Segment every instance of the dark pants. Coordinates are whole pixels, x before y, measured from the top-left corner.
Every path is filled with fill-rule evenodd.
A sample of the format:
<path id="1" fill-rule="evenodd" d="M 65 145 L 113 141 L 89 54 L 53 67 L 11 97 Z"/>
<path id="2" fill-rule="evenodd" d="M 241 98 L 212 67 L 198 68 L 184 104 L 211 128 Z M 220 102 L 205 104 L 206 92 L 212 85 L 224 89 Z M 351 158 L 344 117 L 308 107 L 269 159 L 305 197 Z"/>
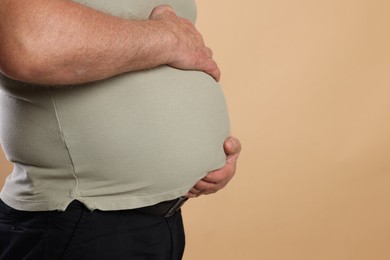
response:
<path id="1" fill-rule="evenodd" d="M 0 260 L 17 260 L 21 259 L 32 260 L 60 259 L 79 260 L 142 260 L 178 260 L 182 258 L 185 242 L 183 223 L 180 210 L 170 217 L 166 218 L 164 216 L 145 214 L 132 210 L 108 211 L 90 211 L 77 201 L 71 203 L 65 212 L 54 211 L 34 212 L 18 211 L 8 206 L 0 200 Z"/>

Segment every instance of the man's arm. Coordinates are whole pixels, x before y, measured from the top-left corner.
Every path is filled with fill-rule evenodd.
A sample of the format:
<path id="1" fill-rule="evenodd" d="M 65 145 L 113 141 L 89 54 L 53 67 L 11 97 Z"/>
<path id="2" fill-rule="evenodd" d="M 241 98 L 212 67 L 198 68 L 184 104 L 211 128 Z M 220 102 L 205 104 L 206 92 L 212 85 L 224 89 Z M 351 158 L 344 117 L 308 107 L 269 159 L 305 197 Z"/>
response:
<path id="1" fill-rule="evenodd" d="M 149 20 L 128 20 L 106 14 L 71 1 L 63 0 L 0 0 L 0 15 L 1 19 L 0 28 L 0 72 L 14 79 L 31 83 L 55 85 L 78 84 L 102 79 L 127 72 L 151 68 L 165 64 L 181 69 L 202 70 L 219 80 L 220 73 L 215 61 L 211 59 L 212 53 L 210 49 L 205 46 L 200 34 L 188 20 L 176 16 L 172 9 L 166 5 L 154 9 Z"/>
<path id="2" fill-rule="evenodd" d="M 214 193 L 225 187 L 235 175 L 236 169 L 237 160 L 240 154 L 241 150 L 241 143 L 236 137 L 230 137 L 225 140 L 224 144 L 224 148 L 226 155 L 226 163 L 224 167 L 220 169 L 208 173 L 206 177 L 196 183 L 194 187 L 186 194 L 186 197 L 193 198 L 197 197 L 201 195 L 206 195 Z"/>

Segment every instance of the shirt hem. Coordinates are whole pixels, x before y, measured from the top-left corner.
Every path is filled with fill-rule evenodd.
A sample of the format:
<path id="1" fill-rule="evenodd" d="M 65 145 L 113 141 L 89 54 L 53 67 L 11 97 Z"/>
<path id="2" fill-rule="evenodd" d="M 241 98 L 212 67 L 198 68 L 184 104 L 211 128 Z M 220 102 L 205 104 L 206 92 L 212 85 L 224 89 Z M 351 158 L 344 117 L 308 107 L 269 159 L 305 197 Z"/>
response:
<path id="1" fill-rule="evenodd" d="M 38 201 L 17 199 L 8 194 L 3 189 L 0 195 L 1 200 L 9 206 L 17 210 L 28 211 L 65 211 L 68 206 L 73 200 L 77 200 L 84 204 L 90 211 L 96 210 L 109 211 L 133 209 L 153 205 L 163 201 L 172 200 L 185 195 L 193 186 L 187 186 L 176 190 L 150 195 L 125 195 L 119 196 L 115 195 L 102 197 L 89 197 L 85 196 L 81 197 L 69 197 L 65 199 L 59 200 Z"/>

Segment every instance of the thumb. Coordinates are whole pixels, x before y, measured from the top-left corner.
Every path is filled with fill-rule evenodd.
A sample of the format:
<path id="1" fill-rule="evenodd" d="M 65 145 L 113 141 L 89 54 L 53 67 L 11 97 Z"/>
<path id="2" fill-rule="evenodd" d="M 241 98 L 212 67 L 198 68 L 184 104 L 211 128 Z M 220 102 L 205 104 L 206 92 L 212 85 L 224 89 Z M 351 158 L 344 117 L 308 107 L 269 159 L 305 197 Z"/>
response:
<path id="1" fill-rule="evenodd" d="M 232 136 L 226 139 L 224 143 L 224 150 L 226 154 L 226 155 L 230 155 L 237 154 L 241 152 L 241 145 L 240 141 L 236 138 Z"/>

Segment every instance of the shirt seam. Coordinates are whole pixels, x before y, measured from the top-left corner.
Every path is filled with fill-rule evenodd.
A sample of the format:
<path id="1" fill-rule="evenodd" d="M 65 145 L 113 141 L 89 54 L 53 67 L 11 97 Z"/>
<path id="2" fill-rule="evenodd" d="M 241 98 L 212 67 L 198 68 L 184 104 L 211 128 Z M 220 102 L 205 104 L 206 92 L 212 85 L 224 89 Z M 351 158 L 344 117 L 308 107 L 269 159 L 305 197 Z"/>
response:
<path id="1" fill-rule="evenodd" d="M 65 137 L 61 123 L 58 112 L 57 105 L 55 101 L 54 96 L 52 90 L 52 88 L 49 88 L 52 102 L 56 118 L 59 129 L 60 135 L 66 151 L 70 161 L 72 168 L 72 174 L 76 181 L 76 186 L 74 190 L 73 189 L 74 196 L 71 195 L 73 194 L 68 194 L 73 197 L 77 197 L 77 196 L 79 189 L 79 179 L 76 173 L 75 166 L 73 159 L 71 155 L 70 150 L 66 141 Z"/>

